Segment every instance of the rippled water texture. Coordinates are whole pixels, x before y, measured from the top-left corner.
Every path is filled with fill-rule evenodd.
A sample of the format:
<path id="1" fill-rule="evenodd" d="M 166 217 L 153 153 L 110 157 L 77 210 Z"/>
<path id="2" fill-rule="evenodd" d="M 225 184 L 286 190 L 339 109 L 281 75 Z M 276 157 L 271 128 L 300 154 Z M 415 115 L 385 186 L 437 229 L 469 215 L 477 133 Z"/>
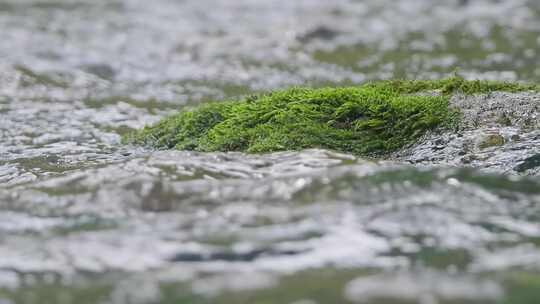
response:
<path id="1" fill-rule="evenodd" d="M 467 108 L 468 132 L 427 138 L 420 144 L 387 160 L 371 160 L 319 150 L 258 155 L 153 151 L 119 144 L 121 134 L 155 121 L 183 106 L 294 85 L 314 86 L 356 84 L 373 79 L 443 77 L 457 68 L 468 78 L 539 82 L 540 8 L 537 1 L 319 0 L 206 0 L 192 1 L 154 0 L 2 0 L 0 10 L 0 303 L 298 303 L 536 303 L 540 295 L 540 135 L 538 131 L 538 95 L 497 93 L 491 96 L 453 98 L 454 104 L 463 106 L 463 101 L 483 106 Z M 517 115 L 508 119 L 516 122 L 507 127 L 484 114 L 502 109 Z M 519 107 L 505 106 L 505 100 L 514 100 Z"/>

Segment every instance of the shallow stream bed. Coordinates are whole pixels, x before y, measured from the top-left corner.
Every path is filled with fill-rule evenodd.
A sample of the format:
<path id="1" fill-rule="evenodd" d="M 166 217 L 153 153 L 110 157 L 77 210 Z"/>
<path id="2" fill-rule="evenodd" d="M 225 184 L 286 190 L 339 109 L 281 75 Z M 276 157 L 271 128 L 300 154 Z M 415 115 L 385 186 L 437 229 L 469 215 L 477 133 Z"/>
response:
<path id="1" fill-rule="evenodd" d="M 426 137 L 422 143 L 383 160 L 366 159 L 317 149 L 261 155 L 158 151 L 120 144 L 121 135 L 159 119 L 186 106 L 296 85 L 317 87 L 359 84 L 371 80 L 395 78 L 437 78 L 449 76 L 457 67 L 463 77 L 540 83 L 540 7 L 537 1 L 335 0 L 271 0 L 199 0 L 2 0 L 0 8 L 0 303 L 266 303 L 270 304 L 357 303 L 538 303 L 540 294 L 540 135 L 537 125 L 527 129 L 480 123 L 473 132 Z M 500 111 L 502 100 L 528 101 L 523 107 L 540 103 L 537 95 L 496 93 L 482 110 Z M 528 111 L 533 122 L 539 119 L 533 107 Z M 474 102 L 483 103 L 487 96 L 477 96 Z"/>

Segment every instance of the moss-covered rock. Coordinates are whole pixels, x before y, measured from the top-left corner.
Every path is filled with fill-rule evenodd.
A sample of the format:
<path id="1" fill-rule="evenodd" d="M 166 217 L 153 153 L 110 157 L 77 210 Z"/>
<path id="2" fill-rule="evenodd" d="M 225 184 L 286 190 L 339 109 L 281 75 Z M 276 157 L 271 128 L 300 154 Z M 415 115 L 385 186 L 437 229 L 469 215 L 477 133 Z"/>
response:
<path id="1" fill-rule="evenodd" d="M 191 110 L 184 111 L 164 119 L 155 125 L 147 127 L 124 137 L 124 142 L 151 146 L 156 148 L 204 151 L 227 151 L 268 152 L 309 148 L 322 148 L 357 154 L 380 154 L 390 152 L 413 142 L 429 130 L 451 128 L 459 118 L 459 112 L 449 107 L 449 96 L 456 91 L 466 94 L 485 93 L 493 91 L 515 91 L 538 90 L 537 86 L 503 82 L 469 81 L 456 77 L 447 79 L 431 81 L 390 81 L 376 82 L 357 87 L 322 88 L 318 89 L 296 88 L 252 96 L 236 101 L 208 103 Z"/>
<path id="2" fill-rule="evenodd" d="M 497 133 L 495 134 L 486 134 L 479 139 L 478 146 L 480 149 L 484 149 L 504 145 L 506 141 L 504 137 Z"/>

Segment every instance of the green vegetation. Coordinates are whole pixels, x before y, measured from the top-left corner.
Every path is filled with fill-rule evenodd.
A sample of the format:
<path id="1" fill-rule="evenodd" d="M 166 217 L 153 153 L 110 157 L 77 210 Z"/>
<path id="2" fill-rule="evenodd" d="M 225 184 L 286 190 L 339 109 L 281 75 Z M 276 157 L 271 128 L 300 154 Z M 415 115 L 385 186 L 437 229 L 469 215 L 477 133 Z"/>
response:
<path id="1" fill-rule="evenodd" d="M 446 79 L 430 81 L 388 81 L 371 83 L 357 87 L 327 88 L 314 89 L 296 88 L 248 97 L 241 100 L 206 104 L 189 111 L 185 111 L 164 119 L 155 125 L 125 136 L 125 142 L 152 146 L 156 148 L 203 151 L 242 151 L 256 153 L 313 148 L 323 148 L 361 155 L 382 154 L 390 152 L 412 143 L 429 130 L 453 128 L 459 118 L 459 111 L 449 108 L 450 95 L 457 92 L 465 94 L 486 93 L 494 91 L 504 91 L 513 92 L 540 89 L 536 86 L 502 82 L 466 81 L 458 76 Z"/>
<path id="2" fill-rule="evenodd" d="M 159 292 L 153 302 L 149 298 L 147 302 L 169 304 L 183 303 L 198 304 L 270 304 L 314 302 L 319 303 L 354 303 L 344 297 L 344 291 L 349 282 L 355 279 L 382 273 L 374 269 L 346 269 L 318 268 L 278 277 L 276 281 L 260 288 L 247 288 L 243 290 L 228 289 L 226 283 L 221 290 L 217 285 L 215 295 L 195 293 L 193 289 L 193 281 L 160 283 L 156 281 Z M 109 277 L 99 275 L 91 277 L 81 278 L 81 281 L 62 283 L 59 276 L 56 282 L 44 282 L 42 278 L 36 278 L 37 282 L 26 284 L 14 289 L 0 288 L 0 300 L 9 303 L 47 304 L 78 303 L 90 304 L 97 303 L 110 303 L 120 299 L 139 299 L 140 294 L 131 290 L 120 289 L 121 285 L 116 284 L 118 277 L 113 276 Z M 455 298 L 460 295 L 448 294 L 449 299 L 439 298 L 438 303 L 444 304 L 469 303 L 526 304 L 534 304 L 538 303 L 540 288 L 540 276 L 537 272 L 511 270 L 500 273 L 486 273 L 478 274 L 478 278 L 487 278 L 493 280 L 503 288 L 504 294 L 501 298 L 489 301 L 485 299 L 470 300 Z M 389 298 L 366 298 L 364 303 L 407 304 L 416 302 L 409 299 L 403 299 L 390 296 Z M 126 277 L 126 282 L 137 283 L 138 277 Z M 212 282 L 210 275 L 208 285 Z M 456 275 L 455 280 L 460 280 Z"/>
<path id="3" fill-rule="evenodd" d="M 506 274 L 505 283 L 507 291 L 507 295 L 505 300 L 501 301 L 501 304 L 529 304 L 538 303 L 540 292 L 540 274 L 536 273 L 528 272 L 516 272 L 512 273 Z"/>
<path id="4" fill-rule="evenodd" d="M 457 76 L 439 80 L 394 80 L 371 83 L 366 86 L 384 89 L 385 88 L 396 90 L 401 93 L 410 93 L 408 94 L 430 91 L 440 91 L 442 94 L 447 95 L 455 93 L 461 93 L 466 95 L 483 94 L 499 91 L 508 92 L 540 91 L 540 86 L 533 84 L 524 84 L 513 82 L 490 81 L 478 80 L 469 81 Z"/>

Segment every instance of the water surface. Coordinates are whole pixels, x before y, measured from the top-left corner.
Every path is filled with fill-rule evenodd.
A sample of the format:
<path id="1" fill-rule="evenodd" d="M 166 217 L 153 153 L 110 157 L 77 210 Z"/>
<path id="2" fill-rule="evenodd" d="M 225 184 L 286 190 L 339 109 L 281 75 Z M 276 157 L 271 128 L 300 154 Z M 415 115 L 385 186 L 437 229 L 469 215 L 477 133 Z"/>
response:
<path id="1" fill-rule="evenodd" d="M 404 158 L 391 161 L 366 159 L 319 150 L 258 155 L 157 151 L 120 144 L 120 136 L 184 107 L 289 86 L 352 85 L 375 79 L 445 77 L 457 69 L 467 78 L 539 82 L 540 10 L 537 1 L 431 1 L 425 0 L 385 1 L 301 1 L 206 0 L 202 1 L 82 0 L 5 0 L 0 3 L 0 225 L 0 303 L 500 303 L 535 303 L 540 293 L 540 202 L 538 129 L 526 130 L 508 128 L 493 130 L 511 139 L 504 147 L 482 150 L 468 161 L 451 148 L 434 150 L 441 141 L 428 142 Z M 473 132 L 463 137 L 474 142 L 483 135 Z"/>

